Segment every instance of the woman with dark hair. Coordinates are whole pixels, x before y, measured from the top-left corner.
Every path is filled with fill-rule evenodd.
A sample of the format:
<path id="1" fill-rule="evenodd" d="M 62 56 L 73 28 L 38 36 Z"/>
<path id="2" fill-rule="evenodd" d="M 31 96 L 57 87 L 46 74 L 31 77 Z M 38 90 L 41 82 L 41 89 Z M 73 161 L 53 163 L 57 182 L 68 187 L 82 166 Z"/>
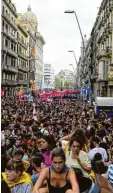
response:
<path id="1" fill-rule="evenodd" d="M 11 192 L 16 193 L 31 193 L 32 191 L 32 185 L 29 175 L 25 172 L 24 171 L 24 165 L 22 161 L 17 161 L 9 160 L 6 166 L 6 172 L 2 173 L 3 178 L 7 183 L 11 191 Z"/>
<path id="2" fill-rule="evenodd" d="M 89 158 L 87 153 L 84 151 L 80 149 L 82 149 L 82 145 L 80 140 L 78 136 L 75 136 L 77 137 L 71 139 L 70 144 L 71 151 L 69 151 L 66 155 L 66 164 L 70 167 L 78 168 L 81 169 L 81 170 L 83 173 L 85 177 L 90 178 L 91 166 L 91 162 Z"/>
<path id="3" fill-rule="evenodd" d="M 69 135 L 65 136 L 58 141 L 62 144 L 62 148 L 64 149 L 65 153 L 67 153 L 69 149 L 69 146 L 70 142 L 69 144 L 70 139 L 75 137 L 78 136 L 80 140 L 81 144 L 81 147 L 83 151 L 88 152 L 88 142 L 84 132 L 82 129 L 76 129 L 75 132 L 74 132 Z"/>
<path id="4" fill-rule="evenodd" d="M 51 157 L 52 164 L 51 167 L 43 169 L 41 173 L 39 178 L 36 183 L 33 190 L 33 193 L 43 193 L 41 192 L 48 193 L 80 193 L 79 188 L 76 177 L 74 170 L 69 168 L 65 165 L 65 154 L 62 148 L 57 148 L 53 149 Z M 48 186 L 44 188 L 42 188 L 43 184 L 45 180 L 47 180 Z"/>
<path id="5" fill-rule="evenodd" d="M 43 135 L 38 141 L 40 150 L 42 153 L 44 157 L 45 163 L 44 161 L 45 166 L 49 167 L 51 164 L 51 151 L 54 147 L 55 146 L 54 137 L 50 135 L 51 136 L 45 135 Z"/>

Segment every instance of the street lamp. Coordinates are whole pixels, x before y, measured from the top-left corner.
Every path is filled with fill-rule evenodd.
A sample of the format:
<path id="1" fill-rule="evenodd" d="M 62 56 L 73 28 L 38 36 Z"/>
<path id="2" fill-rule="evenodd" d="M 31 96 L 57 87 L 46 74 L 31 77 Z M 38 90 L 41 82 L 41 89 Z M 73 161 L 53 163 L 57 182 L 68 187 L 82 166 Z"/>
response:
<path id="1" fill-rule="evenodd" d="M 85 51 L 85 45 L 83 36 L 79 22 L 76 12 L 77 11 L 71 10 L 67 10 L 63 13 L 73 14 L 74 12 L 76 19 L 79 29 L 82 40 L 83 46 Z"/>
<path id="2" fill-rule="evenodd" d="M 73 53 L 76 63 L 76 66 L 78 64 L 75 53 L 73 50 L 70 50 L 67 52 L 72 53 Z"/>
<path id="3" fill-rule="evenodd" d="M 74 64 L 69 64 L 69 66 L 72 66 L 74 74 L 75 74 L 75 69 L 73 65 Z"/>

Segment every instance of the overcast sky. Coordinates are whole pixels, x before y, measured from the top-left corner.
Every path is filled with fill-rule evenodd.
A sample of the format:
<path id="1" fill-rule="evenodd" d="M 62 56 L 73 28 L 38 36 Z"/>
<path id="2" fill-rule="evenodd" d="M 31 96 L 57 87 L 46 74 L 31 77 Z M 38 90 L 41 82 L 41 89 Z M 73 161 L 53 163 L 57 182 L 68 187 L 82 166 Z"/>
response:
<path id="1" fill-rule="evenodd" d="M 72 67 L 68 64 L 72 64 L 76 67 L 75 61 L 72 53 L 68 53 L 68 50 L 74 50 L 75 53 L 78 61 L 80 55 L 81 37 L 79 31 L 74 14 L 65 14 L 64 11 L 68 9 L 75 10 L 76 10 L 80 24 L 83 34 L 87 34 L 87 39 L 90 35 L 91 30 L 95 21 L 98 11 L 100 5 L 102 0 L 22 0 L 24 1 L 16 0 L 12 0 L 15 4 L 17 8 L 17 12 L 20 13 L 25 13 L 29 4 L 31 5 L 32 11 L 36 14 L 38 22 L 38 29 L 44 38 L 46 42 L 45 46 L 44 47 L 44 62 L 52 64 L 53 67 L 55 71 L 55 73 L 57 73 L 62 69 L 68 69 L 72 70 Z"/>

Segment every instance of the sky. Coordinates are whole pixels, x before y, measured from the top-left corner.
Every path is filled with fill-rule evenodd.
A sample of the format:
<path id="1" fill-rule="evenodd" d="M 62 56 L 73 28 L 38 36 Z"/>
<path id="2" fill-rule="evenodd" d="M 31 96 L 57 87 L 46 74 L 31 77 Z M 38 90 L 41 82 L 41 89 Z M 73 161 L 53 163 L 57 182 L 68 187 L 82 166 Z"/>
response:
<path id="1" fill-rule="evenodd" d="M 18 13 L 25 13 L 27 10 L 28 5 L 30 4 L 33 14 L 34 12 L 37 17 L 38 25 L 38 30 L 42 35 L 44 38 L 46 43 L 44 46 L 44 63 L 48 63 L 51 64 L 54 69 L 56 74 L 62 69 L 74 70 L 73 69 L 69 64 L 73 64 L 74 68 L 76 68 L 76 63 L 73 54 L 68 52 L 68 50 L 72 50 L 76 53 L 75 54 L 78 61 L 80 56 L 81 38 L 80 33 L 78 27 L 75 16 L 74 14 L 65 14 L 64 11 L 67 10 L 75 10 L 77 14 L 83 35 L 87 34 L 87 38 L 89 38 L 92 29 L 100 6 L 102 1 L 103 0 L 22 0 L 24 1 L 16 0 L 12 0 L 13 3 L 15 3 L 17 10 Z"/>

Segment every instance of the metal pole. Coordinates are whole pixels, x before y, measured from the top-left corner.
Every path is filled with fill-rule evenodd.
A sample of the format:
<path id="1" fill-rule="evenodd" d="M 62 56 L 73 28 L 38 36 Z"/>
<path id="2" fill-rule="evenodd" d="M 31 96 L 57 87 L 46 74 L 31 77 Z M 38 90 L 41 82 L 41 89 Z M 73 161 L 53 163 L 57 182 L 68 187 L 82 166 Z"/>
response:
<path id="1" fill-rule="evenodd" d="M 81 36 L 83 44 L 84 52 L 85 54 L 85 45 L 83 36 L 80 25 L 78 19 L 76 12 L 74 10 L 74 12 L 76 19 L 79 29 Z M 90 76 L 89 71 L 88 69 L 89 82 L 89 86 L 91 87 Z M 91 94 L 90 92 L 89 99 L 89 105 L 91 105 Z"/>
<path id="2" fill-rule="evenodd" d="M 74 50 L 73 53 L 76 63 L 77 66 L 78 64 L 77 59 L 76 58 Z"/>
<path id="3" fill-rule="evenodd" d="M 83 36 L 79 22 L 76 12 L 74 10 L 74 12 L 76 19 L 79 29 L 81 36 L 83 44 L 84 49 L 85 51 L 85 45 Z"/>

